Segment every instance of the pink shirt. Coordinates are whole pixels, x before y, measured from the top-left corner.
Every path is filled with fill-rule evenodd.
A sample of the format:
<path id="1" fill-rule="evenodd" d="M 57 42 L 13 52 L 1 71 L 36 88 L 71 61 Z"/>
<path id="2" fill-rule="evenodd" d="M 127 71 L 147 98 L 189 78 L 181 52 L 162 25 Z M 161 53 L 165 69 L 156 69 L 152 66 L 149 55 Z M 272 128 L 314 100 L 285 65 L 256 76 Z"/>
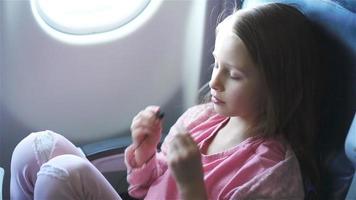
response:
<path id="1" fill-rule="evenodd" d="M 235 147 L 219 153 L 208 155 L 202 154 L 202 160 L 205 184 L 209 199 L 254 199 L 258 198 L 269 199 L 303 199 L 304 195 L 301 175 L 298 162 L 294 154 L 288 146 L 279 141 L 272 139 L 266 139 L 259 137 L 250 137 Z M 133 168 L 135 164 L 128 162 L 133 160 L 133 151 L 131 146 L 126 149 L 126 163 L 128 170 L 129 193 L 134 197 L 156 200 L 169 200 L 180 199 L 176 184 L 173 178 L 170 174 L 166 161 L 167 146 L 172 138 L 177 132 L 177 127 L 184 127 L 192 136 L 201 150 L 201 152 L 205 152 L 212 139 L 222 125 L 227 122 L 228 118 L 215 113 L 211 104 L 205 104 L 192 107 L 182 115 L 171 129 L 161 147 L 161 152 L 157 152 L 155 156 L 140 168 Z"/>

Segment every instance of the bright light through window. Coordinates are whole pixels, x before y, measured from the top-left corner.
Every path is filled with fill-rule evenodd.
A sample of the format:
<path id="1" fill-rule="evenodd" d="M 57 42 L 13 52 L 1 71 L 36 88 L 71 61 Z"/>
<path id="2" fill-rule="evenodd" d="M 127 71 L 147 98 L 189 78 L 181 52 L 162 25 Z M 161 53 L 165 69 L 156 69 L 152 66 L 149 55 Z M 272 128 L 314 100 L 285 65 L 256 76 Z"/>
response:
<path id="1" fill-rule="evenodd" d="M 77 35 L 87 35 L 97 33 L 102 33 L 116 29 L 132 20 L 140 14 L 146 7 L 151 0 L 34 0 L 36 3 L 37 10 L 42 19 L 50 26 L 58 31 L 65 33 Z"/>

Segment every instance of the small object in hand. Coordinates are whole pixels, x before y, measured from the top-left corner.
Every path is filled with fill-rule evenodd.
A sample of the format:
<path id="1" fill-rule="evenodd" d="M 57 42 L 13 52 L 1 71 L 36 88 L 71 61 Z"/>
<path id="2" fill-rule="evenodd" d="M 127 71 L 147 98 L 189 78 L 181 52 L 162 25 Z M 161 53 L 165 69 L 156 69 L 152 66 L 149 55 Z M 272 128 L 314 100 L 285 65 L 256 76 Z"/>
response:
<path id="1" fill-rule="evenodd" d="M 156 116 L 158 119 L 162 119 L 164 117 L 165 113 L 160 111 L 159 110 L 156 114 Z"/>

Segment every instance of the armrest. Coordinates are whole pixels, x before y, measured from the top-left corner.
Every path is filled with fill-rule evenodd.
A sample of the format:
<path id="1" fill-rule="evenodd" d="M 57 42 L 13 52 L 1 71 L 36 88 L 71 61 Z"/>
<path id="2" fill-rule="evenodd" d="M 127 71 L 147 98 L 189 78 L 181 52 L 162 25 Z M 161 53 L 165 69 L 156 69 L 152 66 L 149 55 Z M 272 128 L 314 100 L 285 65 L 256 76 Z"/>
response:
<path id="1" fill-rule="evenodd" d="M 88 160 L 92 161 L 101 158 L 114 155 L 116 154 L 120 154 L 124 153 L 125 150 L 132 142 L 131 136 L 121 136 L 121 137 L 109 139 L 89 144 L 83 145 L 85 146 L 80 147 L 84 153 Z"/>
<path id="2" fill-rule="evenodd" d="M 124 152 L 127 146 L 129 146 L 132 142 L 131 136 L 121 136 L 121 137 L 110 139 L 105 140 L 85 145 L 80 147 L 83 152 L 87 158 L 97 169 L 103 173 L 109 172 L 126 171 L 126 167 L 124 163 Z"/>
<path id="3" fill-rule="evenodd" d="M 128 186 L 126 179 L 126 168 L 124 160 L 124 152 L 127 146 L 129 146 L 132 142 L 131 136 L 121 136 L 119 137 L 105 140 L 84 145 L 79 148 L 91 163 L 101 172 L 123 199 L 134 199 L 129 196 L 127 192 Z"/>
<path id="4" fill-rule="evenodd" d="M 84 154 L 91 163 L 102 173 L 111 172 L 126 171 L 126 167 L 124 161 L 124 151 L 132 142 L 131 136 L 121 136 L 119 137 L 105 140 L 93 143 L 87 144 L 83 146 L 79 147 Z M 163 135 L 159 144 L 157 148 L 159 149 L 164 139 L 165 135 Z"/>

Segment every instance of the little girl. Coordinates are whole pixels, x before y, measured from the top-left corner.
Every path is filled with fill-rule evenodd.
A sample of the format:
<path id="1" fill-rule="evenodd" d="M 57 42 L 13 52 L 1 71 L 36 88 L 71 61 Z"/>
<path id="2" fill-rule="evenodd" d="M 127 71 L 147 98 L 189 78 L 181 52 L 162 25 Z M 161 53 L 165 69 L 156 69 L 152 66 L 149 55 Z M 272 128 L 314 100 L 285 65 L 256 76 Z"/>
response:
<path id="1" fill-rule="evenodd" d="M 132 122 L 131 128 L 133 144 L 126 149 L 125 156 L 128 173 L 129 193 L 135 198 L 160 200 L 169 199 L 304 199 L 303 177 L 307 177 L 313 183 L 317 183 L 317 172 L 311 155 L 315 128 L 314 93 L 317 84 L 315 73 L 319 65 L 314 33 L 307 19 L 294 7 L 282 4 L 267 4 L 256 8 L 237 11 L 218 25 L 214 51 L 215 63 L 210 82 L 211 102 L 192 107 L 182 115 L 171 129 L 164 141 L 159 152 L 156 149 L 161 136 L 162 124 L 157 115 L 159 107 L 151 105 L 136 115 Z M 97 169 L 64 137 L 50 131 L 45 131 L 31 134 L 19 143 L 13 153 L 11 172 L 11 194 L 13 199 L 121 199 Z"/>

